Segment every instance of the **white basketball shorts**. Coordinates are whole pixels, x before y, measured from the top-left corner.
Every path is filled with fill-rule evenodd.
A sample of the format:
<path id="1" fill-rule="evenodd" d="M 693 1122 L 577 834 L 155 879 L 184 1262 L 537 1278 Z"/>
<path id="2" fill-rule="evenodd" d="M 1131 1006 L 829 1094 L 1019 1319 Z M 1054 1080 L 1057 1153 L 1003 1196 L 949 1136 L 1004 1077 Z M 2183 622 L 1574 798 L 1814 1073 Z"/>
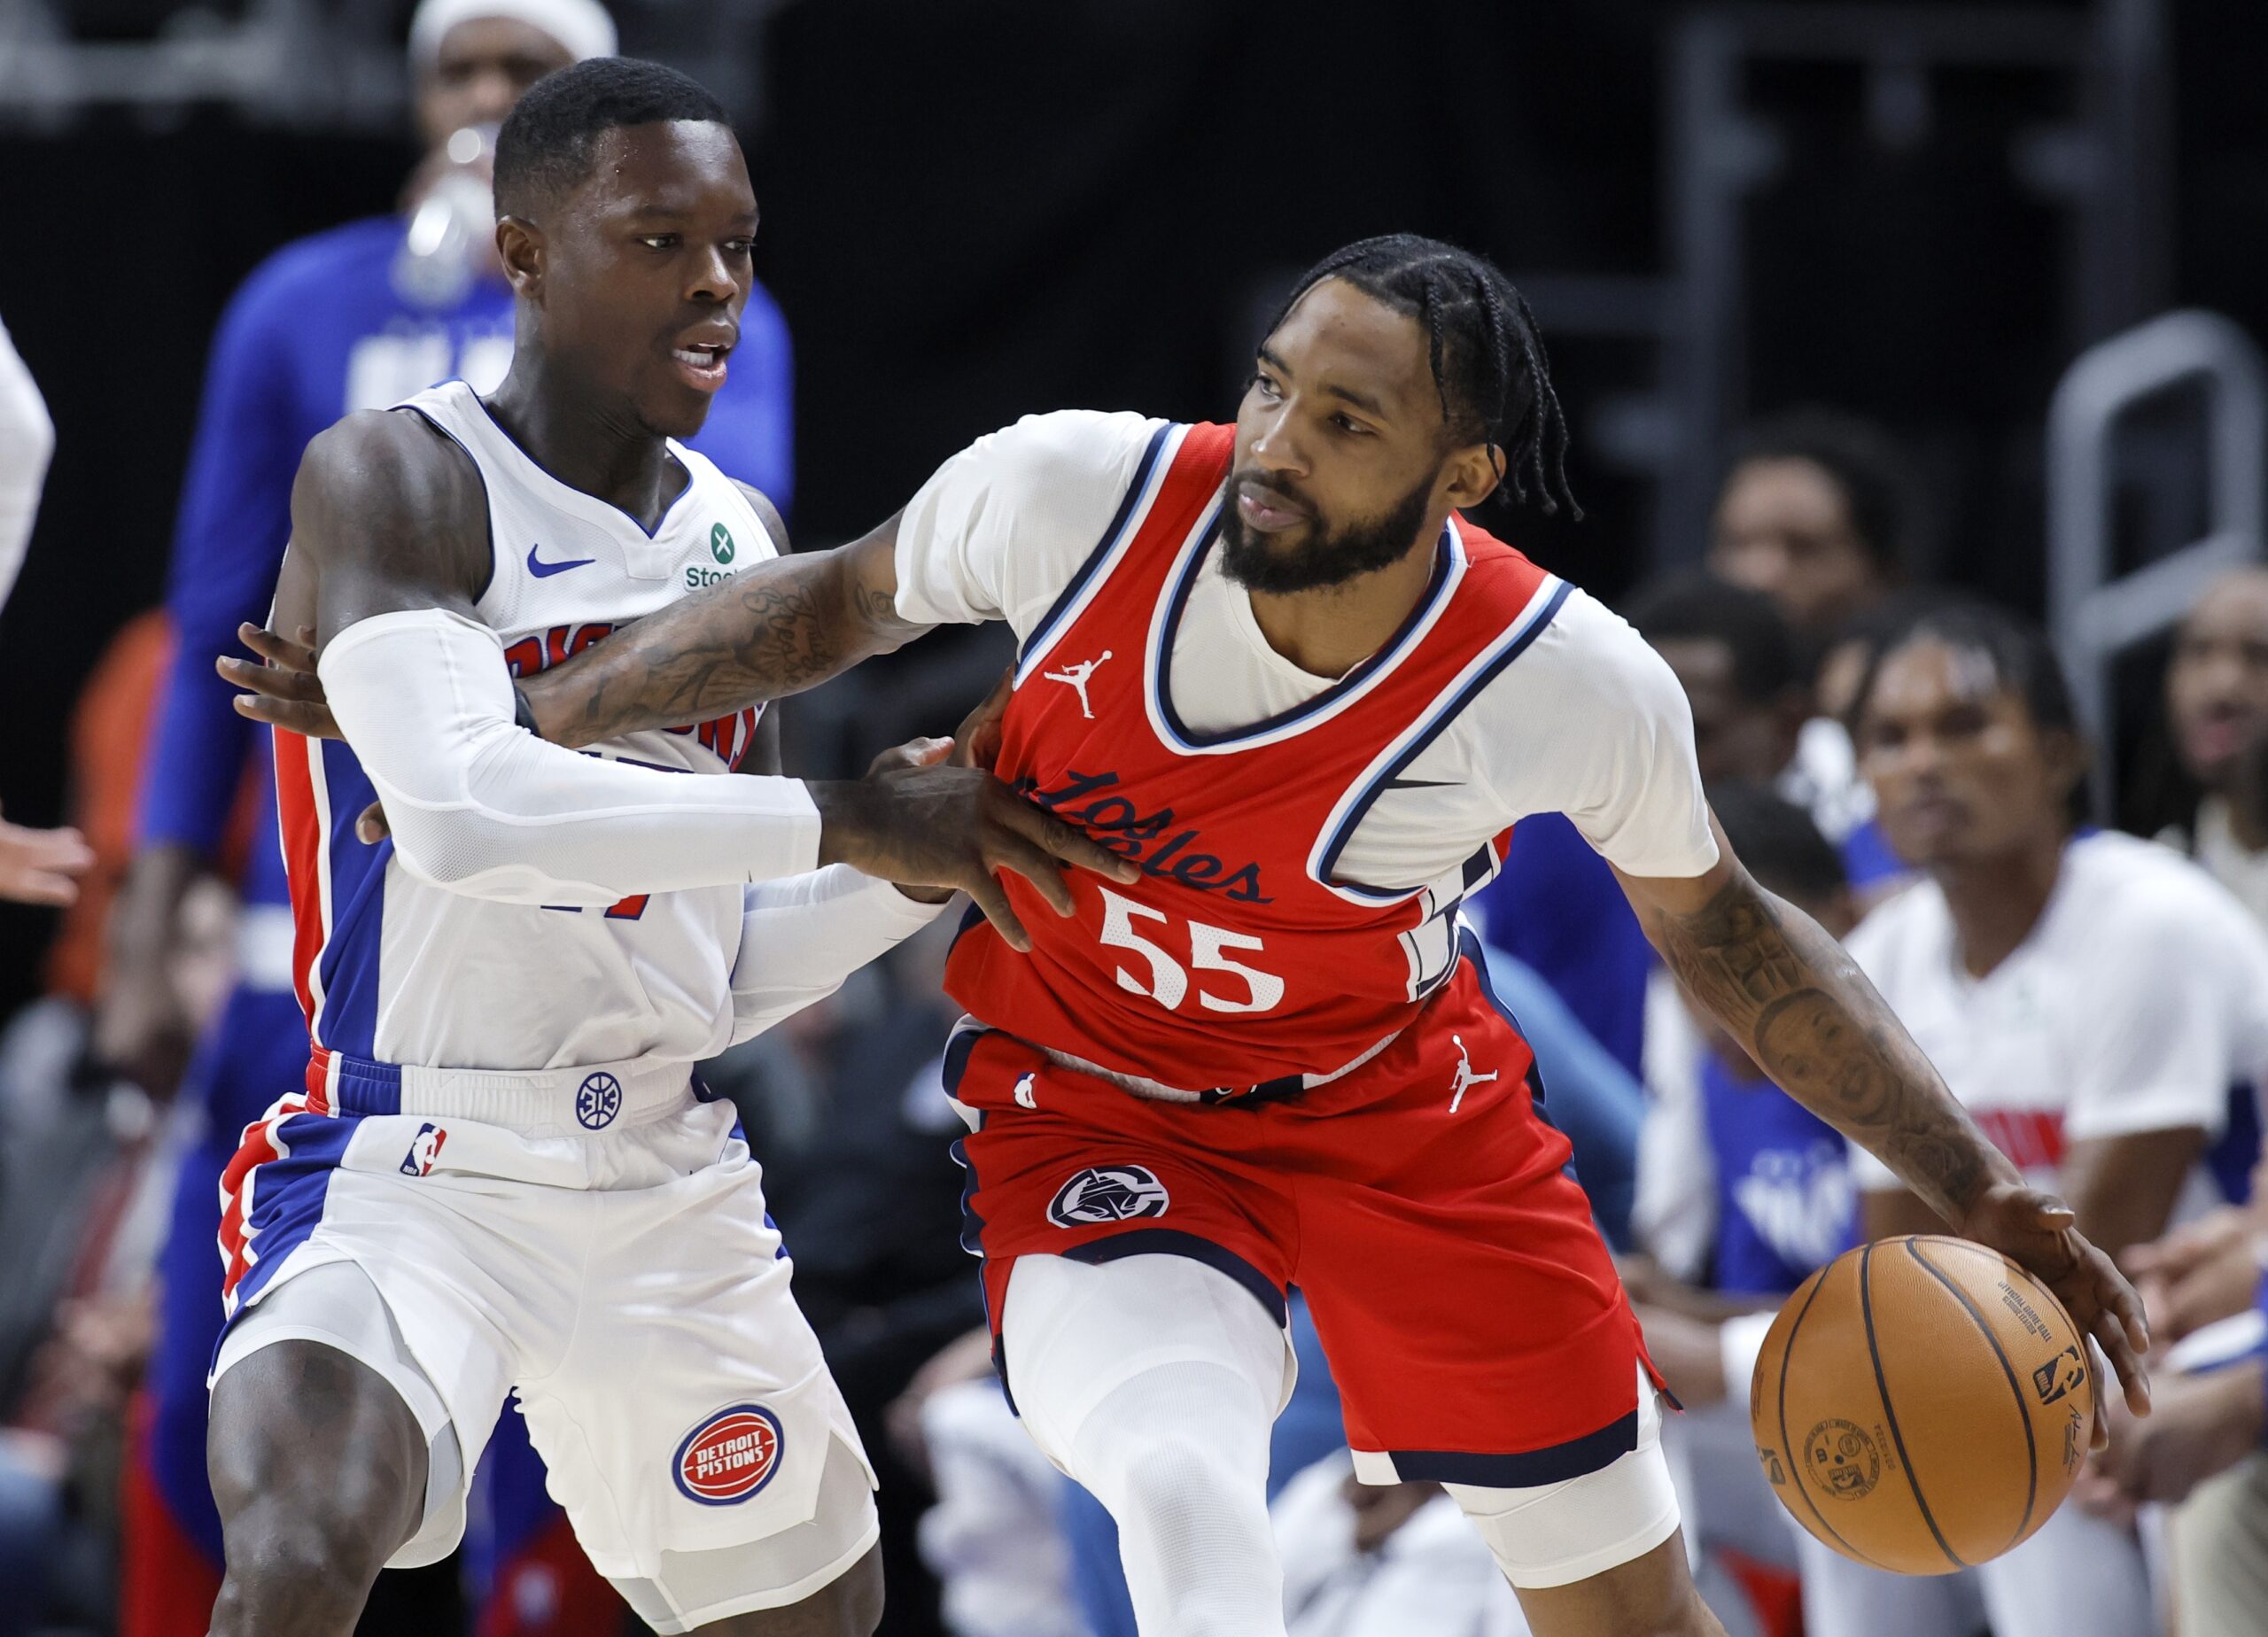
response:
<path id="1" fill-rule="evenodd" d="M 429 1561 L 450 1549 L 462 1526 L 463 1490 L 508 1394 L 516 1393 L 557 1499 L 594 1566 L 667 1628 L 803 1600 L 856 1563 L 877 1538 L 871 1468 L 812 1331 L 790 1296 L 791 1261 L 765 1209 L 760 1175 L 727 1105 L 686 1098 L 672 1106 L 628 1109 L 605 1130 L 523 1129 L 437 1114 L 308 1113 L 305 1098 L 287 1098 L 253 1128 L 222 1186 L 233 1315 L 216 1354 L 213 1378 L 270 1342 L 310 1337 L 353 1354 L 394 1384 L 423 1424 L 445 1416 L 466 1476 L 453 1496 L 429 1498 L 429 1517 L 397 1561 Z M 268 1323 L 267 1299 L 311 1269 L 340 1261 L 361 1268 L 384 1303 L 386 1324 L 325 1323 L 321 1303 L 280 1302 Z M 756 1582 L 729 1549 L 771 1541 Z M 703 1587 L 649 1611 L 655 1587 Z"/>

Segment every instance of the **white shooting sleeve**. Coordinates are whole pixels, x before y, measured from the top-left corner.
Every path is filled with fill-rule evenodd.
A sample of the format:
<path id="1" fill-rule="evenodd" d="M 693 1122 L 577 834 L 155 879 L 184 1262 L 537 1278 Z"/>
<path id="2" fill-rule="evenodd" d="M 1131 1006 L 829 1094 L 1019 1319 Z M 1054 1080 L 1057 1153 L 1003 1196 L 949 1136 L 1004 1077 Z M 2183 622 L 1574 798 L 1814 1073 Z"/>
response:
<path id="1" fill-rule="evenodd" d="M 14 349 L 4 325 L 0 325 L 0 608 L 4 608 L 27 547 L 55 440 L 54 428 L 43 399 L 28 370 Z"/>
<path id="2" fill-rule="evenodd" d="M 926 926 L 947 906 L 911 900 L 894 886 L 839 864 L 817 872 L 751 885 L 745 889 L 742 939 L 731 977 L 734 1010 L 733 1043 L 739 1044 L 839 989 L 848 977 Z"/>
<path id="3" fill-rule="evenodd" d="M 515 725 L 511 682 L 496 632 L 446 609 L 384 614 L 353 625 L 323 648 L 317 668 L 335 718 L 380 796 L 402 865 L 421 881 L 470 896 L 518 904 L 605 905 L 628 896 L 747 883 L 813 871 L 820 831 L 818 811 L 802 781 L 779 778 L 695 775 L 625 764 L 549 744 Z"/>

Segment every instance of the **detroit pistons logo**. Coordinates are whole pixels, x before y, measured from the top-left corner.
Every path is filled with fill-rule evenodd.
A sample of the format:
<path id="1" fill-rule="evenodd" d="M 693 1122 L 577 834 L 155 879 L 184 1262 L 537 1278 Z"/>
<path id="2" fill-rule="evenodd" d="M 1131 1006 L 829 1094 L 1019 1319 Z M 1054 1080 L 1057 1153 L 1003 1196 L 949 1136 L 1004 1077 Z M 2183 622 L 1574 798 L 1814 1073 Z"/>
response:
<path id="1" fill-rule="evenodd" d="M 577 1094 L 576 1113 L 579 1123 L 588 1129 L 601 1129 L 611 1123 L 619 1113 L 622 1104 L 622 1091 L 618 1081 L 612 1075 L 601 1072 L 589 1075 L 581 1084 Z"/>
<path id="2" fill-rule="evenodd" d="M 1048 1218 L 1059 1227 L 1070 1228 L 1164 1215 L 1169 1206 L 1169 1192 L 1151 1170 L 1139 1164 L 1090 1168 L 1068 1180 L 1048 1206 Z"/>
<path id="3" fill-rule="evenodd" d="M 762 1490 L 778 1471 L 784 1439 L 780 1422 L 771 1411 L 756 1404 L 744 1404 L 717 1412 L 698 1424 L 679 1446 L 673 1463 L 673 1478 L 681 1493 L 699 1505 L 721 1506 L 742 1502 Z"/>

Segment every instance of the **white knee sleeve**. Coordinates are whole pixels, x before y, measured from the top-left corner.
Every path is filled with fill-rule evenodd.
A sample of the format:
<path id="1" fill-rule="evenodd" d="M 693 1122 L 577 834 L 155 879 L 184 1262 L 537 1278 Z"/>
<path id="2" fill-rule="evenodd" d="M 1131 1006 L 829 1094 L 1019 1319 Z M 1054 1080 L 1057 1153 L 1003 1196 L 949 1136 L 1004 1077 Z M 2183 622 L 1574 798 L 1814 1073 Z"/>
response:
<path id="1" fill-rule="evenodd" d="M 1003 1325 L 1009 1386 L 1029 1431 L 1052 1461 L 1093 1493 L 1115 1518 L 1133 1605 L 1144 1637 L 1268 1637 L 1283 1633 L 1281 1577 L 1265 1501 L 1270 1427 L 1289 1385 L 1289 1354 L 1280 1330 L 1248 1292 L 1223 1275 L 1185 1258 L 1145 1254 L 1093 1267 L 1048 1255 L 1020 1258 L 1011 1278 Z"/>
<path id="2" fill-rule="evenodd" d="M 1596 1471 L 1553 1484 L 1519 1488 L 1490 1488 L 1453 1483 L 1443 1486 L 1475 1525 L 1502 1570 L 1516 1587 L 1542 1588 L 1572 1584 L 1633 1561 L 1667 1540 L 1679 1526 L 1680 1510 L 1667 1463 L 1660 1447 L 1660 1416 L 1654 1391 L 1641 1369 L 1636 1447 Z"/>

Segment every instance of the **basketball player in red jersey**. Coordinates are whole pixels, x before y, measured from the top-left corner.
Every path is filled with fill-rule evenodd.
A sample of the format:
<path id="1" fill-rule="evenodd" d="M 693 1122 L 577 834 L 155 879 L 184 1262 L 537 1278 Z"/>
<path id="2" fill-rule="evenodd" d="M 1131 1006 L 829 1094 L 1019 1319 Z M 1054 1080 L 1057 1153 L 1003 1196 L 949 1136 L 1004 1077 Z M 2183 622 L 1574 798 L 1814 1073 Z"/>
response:
<path id="1" fill-rule="evenodd" d="M 2040 1271 L 2105 1348 L 2141 1410 L 2140 1307 L 2112 1266 L 1982 1137 L 1836 943 L 1740 868 L 1702 800 L 1685 702 L 1671 673 L 1619 619 L 1463 519 L 1503 483 L 1562 496 L 1565 429 L 1527 308 L 1493 266 L 1450 245 L 1399 236 L 1349 246 L 1302 278 L 1262 342 L 1233 428 L 1076 413 L 1029 418 L 951 460 L 897 517 L 842 551 L 784 559 L 673 606 L 523 686 L 538 731 L 571 744 L 792 692 L 943 621 L 1006 618 L 1022 640 L 1008 693 L 978 746 L 1000 778 L 1140 865 L 1138 882 L 1076 880 L 1076 913 L 1059 918 L 1020 880 L 955 945 L 946 986 L 968 1013 L 947 1052 L 948 1082 L 968 1121 L 967 1242 L 980 1253 L 1005 1383 L 1036 1440 L 1115 1515 L 1137 1613 L 1148 1637 L 1262 1637 L 1285 1629 L 1263 1495 L 1268 1427 L 1290 1383 L 1281 1323 L 1286 1286 L 1304 1289 L 1332 1361 L 1362 1478 L 1441 1480 L 1478 1524 L 1542 1637 L 1720 1633 L 1690 1586 L 1658 1438 L 1657 1383 L 1516 1025 L 1497 1004 L 1456 906 L 1495 868 L 1517 818 L 1564 811 L 1611 861 L 1663 957 L 1775 1081 L 1883 1160 L 1959 1229 Z M 320 727 L 321 705 L 287 646 L 261 639 L 286 669 L 231 674 L 271 697 L 249 708 L 287 726 Z"/>

